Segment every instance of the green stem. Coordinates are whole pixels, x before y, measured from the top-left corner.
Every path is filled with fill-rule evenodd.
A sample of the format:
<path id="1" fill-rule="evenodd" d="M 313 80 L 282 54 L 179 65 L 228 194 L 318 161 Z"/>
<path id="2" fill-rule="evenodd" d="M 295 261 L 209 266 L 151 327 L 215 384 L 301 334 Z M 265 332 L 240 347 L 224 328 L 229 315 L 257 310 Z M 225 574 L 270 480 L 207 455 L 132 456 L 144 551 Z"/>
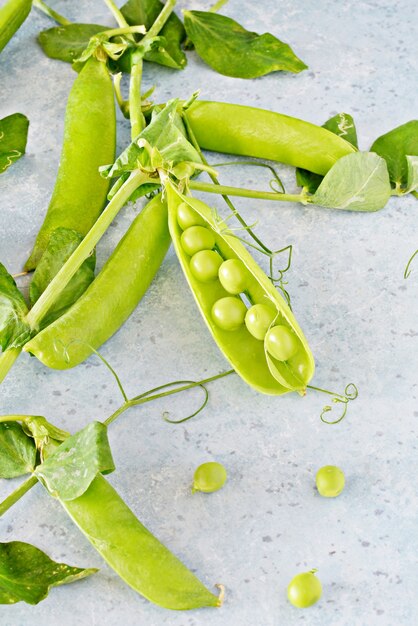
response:
<path id="1" fill-rule="evenodd" d="M 190 181 L 189 187 L 191 189 L 208 193 L 250 198 L 266 200 L 306 203 L 306 197 L 302 194 L 288 194 L 276 192 L 266 192 L 255 190 L 243 189 L 239 188 L 196 181 Z"/>
<path id="2" fill-rule="evenodd" d="M 12 348 L 7 350 L 0 355 L 0 384 L 4 380 L 7 374 L 20 354 L 23 348 Z"/>
<path id="3" fill-rule="evenodd" d="M 145 128 L 146 122 L 142 110 L 141 88 L 143 64 L 142 52 L 138 50 L 132 53 L 131 71 L 129 89 L 129 108 L 131 124 L 131 137 L 133 141 L 141 132 Z"/>
<path id="4" fill-rule="evenodd" d="M 148 40 L 157 36 L 167 21 L 173 11 L 176 4 L 176 0 L 167 0 L 167 1 L 160 13 L 144 38 L 141 43 L 144 43 L 145 40 Z"/>
<path id="5" fill-rule="evenodd" d="M 33 0 L 33 5 L 41 11 L 53 19 L 59 24 L 63 26 L 71 24 L 71 21 L 69 20 L 52 9 L 43 2 L 43 0 Z"/>
<path id="6" fill-rule="evenodd" d="M 59 296 L 62 291 L 89 255 L 108 228 L 113 220 L 135 190 L 142 184 L 146 182 L 152 182 L 146 174 L 139 170 L 135 170 L 131 174 L 115 195 L 77 248 L 53 279 L 32 308 L 26 316 L 26 320 L 32 329 L 36 329 L 39 323 Z"/>
<path id="7" fill-rule="evenodd" d="M 145 34 L 145 28 L 141 25 L 136 25 L 132 26 L 129 26 L 116 28 L 107 30 L 100 33 L 107 36 L 110 38 L 126 34 Z"/>
<path id="8" fill-rule="evenodd" d="M 16 489 L 4 500 L 0 504 L 0 517 L 9 509 L 33 487 L 38 481 L 36 477 L 32 476 L 26 480 Z"/>
<path id="9" fill-rule="evenodd" d="M 128 27 L 129 25 L 119 8 L 116 5 L 113 0 L 104 0 L 105 3 L 110 10 L 120 27 Z"/>

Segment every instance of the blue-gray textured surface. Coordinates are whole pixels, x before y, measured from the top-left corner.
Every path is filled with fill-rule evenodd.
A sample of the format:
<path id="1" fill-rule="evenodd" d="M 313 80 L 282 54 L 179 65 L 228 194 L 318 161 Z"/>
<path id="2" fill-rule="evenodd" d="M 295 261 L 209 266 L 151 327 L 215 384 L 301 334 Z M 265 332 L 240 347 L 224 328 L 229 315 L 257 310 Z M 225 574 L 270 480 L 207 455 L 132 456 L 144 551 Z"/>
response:
<path id="1" fill-rule="evenodd" d="M 258 232 L 275 249 L 293 242 L 295 255 L 288 281 L 294 309 L 316 356 L 315 385 L 338 390 L 354 380 L 361 391 L 346 420 L 336 427 L 323 425 L 318 416 L 326 398 L 314 393 L 273 398 L 258 395 L 235 376 L 213 384 L 208 408 L 194 421 L 175 427 L 161 421 L 161 410 L 185 411 L 185 398 L 133 410 L 110 429 L 117 470 L 110 479 L 143 522 L 209 585 L 222 581 L 227 588 L 224 607 L 176 614 L 149 604 L 125 585 L 103 562 L 57 504 L 37 486 L 0 521 L 1 541 L 17 539 L 33 542 L 56 559 L 77 565 L 101 567 L 91 579 L 52 591 L 48 599 L 34 608 L 23 604 L 0 608 L 3 626 L 103 626 L 235 626 L 308 624 L 312 626 L 411 625 L 417 622 L 417 459 L 418 269 L 404 282 L 403 269 L 416 245 L 416 199 L 391 199 L 384 211 L 369 215 L 246 201 L 238 203 L 247 217 L 259 220 Z M 262 106 L 320 123 L 341 110 L 355 115 L 362 150 L 380 134 L 417 116 L 417 4 L 411 0 L 313 1 L 231 0 L 224 11 L 254 31 L 270 30 L 291 44 L 310 69 L 296 76 L 276 73 L 253 82 L 218 76 L 192 54 L 183 74 L 147 64 L 144 79 L 145 88 L 156 84 L 156 98 L 187 97 L 200 86 L 204 97 Z M 27 155 L 1 177 L 0 259 L 15 273 L 25 260 L 50 197 L 59 158 L 66 99 L 74 76 L 70 66 L 45 58 L 35 42 L 36 33 L 51 23 L 35 11 L 0 56 L 0 117 L 19 110 L 31 118 Z M 176 378 L 204 377 L 227 367 L 198 314 L 172 250 L 137 312 L 102 349 L 132 394 Z M 77 430 L 89 420 L 106 418 L 120 402 L 110 375 L 95 358 L 69 372 L 48 371 L 37 360 L 22 356 L 1 388 L 0 412 L 42 414 L 66 429 Z M 322 601 L 307 611 L 296 610 L 286 601 L 285 588 L 293 574 L 317 566 L 324 590 Z M 191 473 L 200 462 L 214 459 L 226 464 L 230 477 L 225 489 L 210 496 L 190 494 Z M 324 464 L 339 464 L 346 473 L 347 487 L 336 500 L 322 499 L 314 489 L 314 471 Z M 112 23 L 100 1 L 53 2 L 53 6 L 72 19 Z M 99 247 L 101 263 L 128 225 L 135 209 L 127 206 Z M 221 178 L 234 184 L 267 185 L 262 170 L 223 170 Z M 119 147 L 124 146 L 130 136 L 127 122 L 119 121 Z M 294 183 L 291 169 L 281 168 L 290 191 Z M 188 7 L 205 8 L 207 4 L 188 1 Z M 0 482 L 2 497 L 11 487 Z"/>

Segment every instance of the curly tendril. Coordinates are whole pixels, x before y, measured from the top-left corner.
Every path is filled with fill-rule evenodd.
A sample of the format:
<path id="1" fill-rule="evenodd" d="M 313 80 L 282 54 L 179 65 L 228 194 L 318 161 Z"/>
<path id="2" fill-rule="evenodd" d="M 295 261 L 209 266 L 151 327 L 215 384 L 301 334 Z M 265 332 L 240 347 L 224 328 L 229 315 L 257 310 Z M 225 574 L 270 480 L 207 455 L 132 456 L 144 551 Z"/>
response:
<path id="1" fill-rule="evenodd" d="M 406 266 L 404 273 L 404 279 L 410 278 L 409 277 L 412 271 L 410 268 L 411 264 L 418 253 L 418 248 L 412 255 L 409 260 Z"/>
<path id="2" fill-rule="evenodd" d="M 358 396 L 358 389 L 354 383 L 350 383 L 345 387 L 344 394 L 340 394 L 309 385 L 306 388 L 324 393 L 328 395 L 333 396 L 332 401 L 334 405 L 325 405 L 320 415 L 321 422 L 332 425 L 340 423 L 346 417 L 349 402 L 355 400 Z M 323 415 L 334 410 L 336 404 L 343 404 L 343 411 L 339 418 L 335 420 L 326 420 Z"/>

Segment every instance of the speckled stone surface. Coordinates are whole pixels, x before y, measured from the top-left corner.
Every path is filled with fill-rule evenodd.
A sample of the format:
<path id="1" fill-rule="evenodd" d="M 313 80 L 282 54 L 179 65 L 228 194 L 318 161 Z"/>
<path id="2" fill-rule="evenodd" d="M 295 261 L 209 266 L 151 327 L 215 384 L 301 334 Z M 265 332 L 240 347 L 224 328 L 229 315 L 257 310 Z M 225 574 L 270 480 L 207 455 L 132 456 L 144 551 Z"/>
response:
<path id="1" fill-rule="evenodd" d="M 327 398 L 315 393 L 274 398 L 258 395 L 235 376 L 212 384 L 208 408 L 197 419 L 175 427 L 160 420 L 163 409 L 180 417 L 198 396 L 168 400 L 130 411 L 109 429 L 117 470 L 110 479 L 142 521 L 210 586 L 221 581 L 227 588 L 223 609 L 175 613 L 154 606 L 135 594 L 109 569 L 56 503 L 38 485 L 0 521 L 0 540 L 28 540 L 66 563 L 101 568 L 95 577 L 52 591 L 48 599 L 35 607 L 22 604 L 0 608 L 1 626 L 255 626 L 375 626 L 411 626 L 418 623 L 416 592 L 418 585 L 417 463 L 418 267 L 407 282 L 402 278 L 406 261 L 418 244 L 416 233 L 417 200 L 411 198 L 391 199 L 384 211 L 368 215 L 247 201 L 237 203 L 249 220 L 259 220 L 257 231 L 273 249 L 294 243 L 294 259 L 288 286 L 297 317 L 311 344 L 318 365 L 313 384 L 340 391 L 353 380 L 361 390 L 345 421 L 335 427 L 323 425 L 318 417 Z M 224 11 L 258 32 L 269 29 L 292 46 L 310 69 L 297 76 L 275 74 L 252 82 L 218 76 L 190 53 L 188 69 L 181 73 L 148 64 L 144 77 L 144 88 L 156 84 L 156 98 L 187 97 L 199 87 L 204 97 L 262 106 L 320 123 L 341 110 L 355 115 L 361 149 L 367 149 L 376 136 L 417 116 L 417 4 L 411 0 L 275 1 L 231 0 Z M 40 224 L 53 187 L 59 157 L 66 100 L 74 75 L 69 66 L 45 58 L 35 42 L 36 33 L 52 24 L 35 11 L 0 56 L 0 117 L 21 110 L 31 121 L 27 156 L 0 178 L 0 258 L 13 273 L 20 270 Z M 201 320 L 171 249 L 157 278 L 129 322 L 102 348 L 132 394 L 178 378 L 203 378 L 228 367 Z M 74 432 L 90 420 L 106 418 L 121 403 L 113 380 L 95 357 L 68 373 L 49 371 L 35 360 L 22 356 L 1 388 L 0 413 L 37 413 Z M 286 600 L 285 587 L 294 574 L 317 566 L 324 598 L 306 612 L 293 608 Z M 194 467 L 207 460 L 218 460 L 226 465 L 230 477 L 224 490 L 209 496 L 189 493 Z M 348 486 L 336 500 L 322 499 L 314 488 L 314 472 L 324 464 L 339 464 L 345 471 Z M 71 19 L 112 23 L 100 1 L 50 1 Z M 103 262 L 140 207 L 126 207 L 99 246 L 99 264 Z M 223 182 L 266 188 L 268 179 L 262 170 L 244 168 L 221 171 Z M 119 148 L 129 140 L 129 124 L 119 120 Z M 280 167 L 289 191 L 295 188 L 292 170 Z M 0 496 L 4 497 L 12 487 L 0 480 Z M 207 9 L 207 4 L 188 1 L 188 7 Z"/>

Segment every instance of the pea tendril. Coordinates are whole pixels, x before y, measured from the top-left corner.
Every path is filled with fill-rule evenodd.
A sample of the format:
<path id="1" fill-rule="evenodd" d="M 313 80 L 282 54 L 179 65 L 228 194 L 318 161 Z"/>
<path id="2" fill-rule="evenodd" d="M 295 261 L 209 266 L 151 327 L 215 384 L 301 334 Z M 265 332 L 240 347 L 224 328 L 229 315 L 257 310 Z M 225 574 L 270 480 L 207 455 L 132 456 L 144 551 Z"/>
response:
<path id="1" fill-rule="evenodd" d="M 410 268 L 411 264 L 418 253 L 418 248 L 412 255 L 409 260 L 406 266 L 404 273 L 404 279 L 408 279 L 412 271 Z"/>
<path id="2" fill-rule="evenodd" d="M 335 420 L 328 420 L 324 418 L 325 414 L 333 410 L 334 406 L 330 405 L 325 405 L 320 415 L 320 418 L 324 423 L 332 425 L 340 423 L 346 416 L 349 402 L 355 400 L 358 396 L 358 389 L 354 383 L 350 383 L 345 387 L 344 394 L 337 393 L 317 387 L 307 385 L 307 388 L 332 396 L 332 401 L 334 404 L 343 404 L 343 411 L 339 418 Z"/>

